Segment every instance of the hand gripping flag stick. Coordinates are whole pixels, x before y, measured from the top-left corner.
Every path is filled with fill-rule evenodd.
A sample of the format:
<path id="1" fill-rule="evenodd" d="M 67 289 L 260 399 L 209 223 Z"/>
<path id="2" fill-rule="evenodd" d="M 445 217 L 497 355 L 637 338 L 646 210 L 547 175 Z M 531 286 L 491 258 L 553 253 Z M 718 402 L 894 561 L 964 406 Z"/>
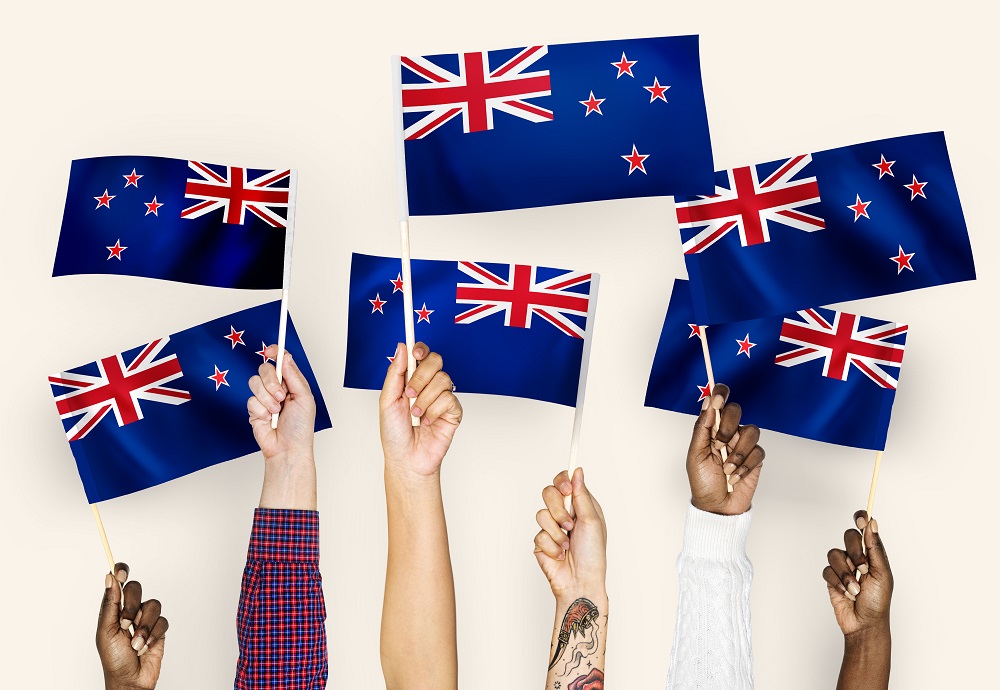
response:
<path id="1" fill-rule="evenodd" d="M 571 481 L 578 464 L 579 443 L 582 429 L 582 421 L 589 365 L 596 314 L 596 309 L 600 280 L 600 274 L 593 273 L 591 279 L 586 325 L 586 329 L 581 359 L 580 373 L 574 417 L 573 429 L 571 438 L 568 468 L 568 473 Z M 564 504 L 568 512 L 572 515 L 572 495 L 564 497 Z"/>
<path id="2" fill-rule="evenodd" d="M 288 302 L 290 282 L 295 221 L 295 213 L 297 190 L 297 170 L 293 169 L 290 173 L 289 184 L 289 201 L 285 239 L 282 292 L 279 321 L 278 342 L 278 352 L 276 358 L 276 371 L 279 385 L 282 381 L 282 371 L 285 349 L 288 313 Z M 277 429 L 279 413 L 272 413 L 271 428 Z"/>
<path id="3" fill-rule="evenodd" d="M 708 379 L 708 383 L 710 391 L 709 404 L 710 405 L 715 392 L 715 382 L 714 377 L 707 340 L 707 326 L 699 326 L 699 336 L 701 341 Z M 713 436 L 718 433 L 720 427 L 721 417 L 721 410 L 718 410 L 715 417 L 714 430 Z M 728 449 L 724 443 L 719 450 L 724 465 L 728 458 Z M 733 487 L 729 482 L 727 476 L 727 491 L 732 493 Z"/>

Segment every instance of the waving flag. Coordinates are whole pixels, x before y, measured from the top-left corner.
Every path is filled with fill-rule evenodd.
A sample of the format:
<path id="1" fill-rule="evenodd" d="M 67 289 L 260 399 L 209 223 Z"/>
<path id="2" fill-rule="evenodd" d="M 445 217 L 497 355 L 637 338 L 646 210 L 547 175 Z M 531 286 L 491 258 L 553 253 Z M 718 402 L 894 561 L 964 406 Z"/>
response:
<path id="1" fill-rule="evenodd" d="M 716 173 L 715 194 L 677 199 L 677 212 L 697 322 L 714 324 L 787 312 L 819 304 L 828 304 L 974 279 L 975 269 L 970 242 L 943 134 L 939 132 L 875 141 Z"/>
<path id="2" fill-rule="evenodd" d="M 794 313 L 715 325 L 706 329 L 715 379 L 730 386 L 743 409 L 743 420 L 766 429 L 845 446 L 883 450 L 905 349 L 908 326 L 821 308 L 811 308 Z M 651 370 L 645 406 L 696 415 L 709 391 L 700 338 L 688 281 L 676 280 Z"/>
<path id="3" fill-rule="evenodd" d="M 183 160 L 144 156 L 115 156 L 73 160 L 53 276 L 80 274 L 116 274 L 149 277 L 211 286 L 250 289 L 281 288 L 287 217 L 294 190 L 290 189 L 291 170 L 258 170 Z"/>
<path id="4" fill-rule="evenodd" d="M 514 49 L 425 56 L 403 56 L 400 60 L 402 121 L 410 215 L 434 215 L 490 211 L 610 199 L 711 191 L 713 164 L 700 71 L 697 36 L 526 46 Z"/>
<path id="5" fill-rule="evenodd" d="M 247 421 L 246 401 L 250 394 L 246 384 L 264 360 L 265 343 L 277 342 L 279 301 L 228 315 L 173 335 L 160 337 L 140 346 L 49 377 L 56 404 L 89 501 L 93 503 L 141 490 L 258 450 Z M 316 431 L 332 426 L 320 389 L 292 324 L 289 320 L 286 347 L 309 382 L 317 403 Z"/>
<path id="6" fill-rule="evenodd" d="M 414 296 L 416 338 L 444 356 L 445 368 L 462 392 L 497 394 L 541 400 L 569 406 L 575 406 L 591 298 L 592 274 L 526 265 L 424 260 L 413 260 Z M 382 386 L 388 364 L 398 342 L 403 342 L 401 259 L 354 254 L 351 269 L 345 387 L 379 390 Z"/>

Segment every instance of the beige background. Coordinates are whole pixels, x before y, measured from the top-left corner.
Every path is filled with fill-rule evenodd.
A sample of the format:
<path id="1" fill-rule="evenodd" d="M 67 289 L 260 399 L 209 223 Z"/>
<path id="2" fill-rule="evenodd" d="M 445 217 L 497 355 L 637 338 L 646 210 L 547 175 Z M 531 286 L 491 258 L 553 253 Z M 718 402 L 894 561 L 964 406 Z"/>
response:
<path id="1" fill-rule="evenodd" d="M 907 133 L 945 129 L 981 275 L 979 281 L 846 305 L 866 314 L 913 324 L 875 510 L 898 578 L 894 604 L 894 688 L 994 687 L 997 619 L 993 415 L 998 239 L 989 212 L 996 200 L 995 15 L 961 2 L 736 3 L 654 2 L 358 3 L 180 2 L 165 3 L 35 2 L 6 7 L 0 30 L 3 346 L 7 368 L 3 443 L 0 686 L 98 689 L 101 675 L 92 637 L 106 564 L 44 375 L 275 297 L 130 278 L 49 278 L 71 158 L 130 153 L 299 169 L 301 181 L 292 310 L 336 421 L 317 441 L 332 688 L 379 688 L 378 636 L 386 541 L 375 393 L 342 389 L 350 251 L 397 252 L 388 55 L 698 32 L 717 168 Z M 413 222 L 417 257 L 527 262 L 600 271 L 603 278 L 581 459 L 609 518 L 612 631 L 608 655 L 610 688 L 664 688 L 677 596 L 674 568 L 688 492 L 682 461 L 691 418 L 642 407 L 648 371 L 673 277 L 685 275 L 669 198 L 609 202 Z M 466 395 L 467 419 L 443 468 L 458 596 L 462 688 L 541 688 L 549 642 L 553 601 L 530 553 L 540 489 L 565 462 L 573 411 L 538 402 Z M 263 468 L 253 455 L 101 506 L 113 546 L 172 621 L 161 689 L 230 687 L 237 655 L 235 617 L 247 538 Z M 840 664 L 841 642 L 820 576 L 825 557 L 866 497 L 874 454 L 766 433 L 767 459 L 748 548 L 756 571 L 752 594 L 756 683 L 766 689 L 831 687 Z"/>

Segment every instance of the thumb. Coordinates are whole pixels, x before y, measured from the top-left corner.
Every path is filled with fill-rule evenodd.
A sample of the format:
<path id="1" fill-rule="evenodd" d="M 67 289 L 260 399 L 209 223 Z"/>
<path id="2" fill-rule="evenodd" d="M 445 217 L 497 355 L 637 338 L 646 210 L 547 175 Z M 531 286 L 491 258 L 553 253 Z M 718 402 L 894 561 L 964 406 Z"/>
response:
<path id="1" fill-rule="evenodd" d="M 105 579 L 105 589 L 99 613 L 98 628 L 99 635 L 109 639 L 120 631 L 120 616 L 122 591 L 119 583 L 109 572 Z"/>
<path id="2" fill-rule="evenodd" d="M 593 498 L 586 485 L 583 468 L 578 467 L 574 472 L 572 479 L 572 501 L 575 514 L 578 520 L 586 522 L 592 522 L 599 521 L 599 516 Z"/>
<path id="3" fill-rule="evenodd" d="M 701 452 L 710 451 L 711 447 L 711 435 L 714 430 L 715 416 L 717 412 L 710 404 L 707 408 L 702 410 L 696 420 L 688 453 L 688 461 L 699 457 Z"/>
<path id="4" fill-rule="evenodd" d="M 882 541 L 878 531 L 878 525 L 876 519 L 871 519 L 866 526 L 864 534 L 864 538 L 866 549 L 866 553 L 870 568 L 869 573 L 879 581 L 887 577 L 891 577 L 891 570 L 887 555 Z"/>
<path id="5" fill-rule="evenodd" d="M 380 396 L 380 408 L 384 410 L 397 401 L 403 395 L 405 384 L 405 376 L 407 368 L 407 357 L 406 348 L 403 343 L 398 343 L 393 360 L 389 366 Z"/>

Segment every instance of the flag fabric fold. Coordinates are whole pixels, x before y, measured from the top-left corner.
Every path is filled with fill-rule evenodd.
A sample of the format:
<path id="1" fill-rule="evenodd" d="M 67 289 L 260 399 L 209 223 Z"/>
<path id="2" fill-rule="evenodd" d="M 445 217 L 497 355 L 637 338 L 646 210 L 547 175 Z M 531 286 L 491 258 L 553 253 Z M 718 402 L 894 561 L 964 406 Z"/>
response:
<path id="1" fill-rule="evenodd" d="M 743 422 L 775 431 L 829 443 L 884 451 L 890 418 L 905 348 L 908 326 L 821 308 L 811 308 L 782 315 L 714 325 L 706 329 L 716 381 L 729 385 L 743 410 Z M 709 392 L 700 336 L 688 281 L 675 281 L 647 386 L 645 405 L 696 416 Z"/>
<path id="2" fill-rule="evenodd" d="M 975 269 L 969 237 L 943 133 L 935 132 L 868 142 L 716 173 L 716 188 L 713 195 L 676 198 L 676 208 L 697 323 L 716 324 L 784 313 L 789 311 L 975 279 Z"/>
<path id="3" fill-rule="evenodd" d="M 225 316 L 48 377 L 58 410 L 90 504 L 144 489 L 253 452 L 259 449 L 247 421 L 248 382 L 265 360 L 265 345 L 276 343 L 280 302 L 275 301 Z M 317 406 L 315 430 L 330 428 L 331 422 L 323 397 L 298 335 L 289 318 L 286 348 L 310 384 Z"/>

